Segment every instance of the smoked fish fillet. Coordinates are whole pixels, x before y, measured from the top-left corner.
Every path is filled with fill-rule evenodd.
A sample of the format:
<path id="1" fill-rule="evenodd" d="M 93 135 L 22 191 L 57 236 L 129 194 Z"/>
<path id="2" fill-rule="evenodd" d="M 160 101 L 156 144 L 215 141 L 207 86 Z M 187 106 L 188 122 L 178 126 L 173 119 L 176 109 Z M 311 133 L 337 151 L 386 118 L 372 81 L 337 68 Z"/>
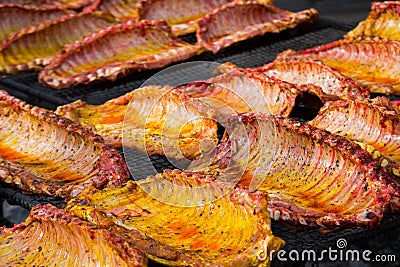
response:
<path id="1" fill-rule="evenodd" d="M 273 219 L 302 227 L 315 228 L 323 232 L 345 227 L 360 226 L 374 227 L 380 222 L 386 213 L 398 210 L 400 203 L 400 188 L 399 183 L 386 173 L 373 159 L 371 155 L 356 144 L 344 138 L 299 122 L 292 119 L 253 114 L 244 114 L 238 118 L 227 118 L 231 120 L 230 132 L 225 135 L 215 150 L 192 162 L 187 170 L 194 171 L 202 171 L 224 180 L 240 179 L 238 186 L 256 190 L 266 191 L 269 196 L 269 210 Z"/>
<path id="2" fill-rule="evenodd" d="M 283 246 L 284 242 L 272 234 L 267 208 L 267 197 L 265 192 L 256 192 L 250 193 L 246 190 L 238 188 L 226 190 L 230 185 L 223 182 L 214 181 L 201 173 L 190 173 L 177 170 L 167 170 L 160 174 L 137 182 L 130 181 L 124 188 L 109 190 L 88 190 L 81 194 L 78 199 L 70 201 L 66 208 L 67 212 L 96 225 L 124 236 L 126 241 L 145 252 L 149 258 L 163 264 L 175 266 L 269 266 L 271 260 L 269 256 L 263 260 L 258 257 L 260 250 L 277 251 Z M 204 198 L 212 201 L 203 203 Z"/>
<path id="3" fill-rule="evenodd" d="M 27 6 L 36 7 L 40 7 L 51 8 L 55 7 L 63 9 L 80 9 L 93 4 L 97 0 L 43 0 L 0 0 L 0 4 L 17 4 Z"/>
<path id="4" fill-rule="evenodd" d="M 372 93 L 379 93 L 400 95 L 400 43 L 396 41 L 376 38 L 366 38 L 364 39 L 344 39 L 312 48 L 295 52 L 292 50 L 285 51 L 278 55 L 277 59 L 309 59 L 318 60 L 347 76 L 357 81 L 363 86 L 367 87 Z"/>
<path id="5" fill-rule="evenodd" d="M 183 35 L 188 33 L 195 32 L 197 28 L 196 21 L 214 10 L 234 1 L 236 0 L 161 0 L 146 0 L 144 1 L 139 1 L 139 18 L 146 20 L 166 20 L 171 27 L 172 31 L 175 35 Z"/>
<path id="6" fill-rule="evenodd" d="M 115 150 L 105 145 L 100 137 L 95 135 L 90 131 L 64 118 L 57 116 L 53 112 L 30 105 L 9 95 L 4 91 L 0 91 L 0 181 L 27 192 L 67 198 L 77 194 L 84 188 L 92 185 L 98 188 L 109 186 L 117 187 L 122 185 L 129 177 L 128 169 L 121 155 Z"/>
<path id="7" fill-rule="evenodd" d="M 198 54 L 199 50 L 198 46 L 187 43 L 175 37 L 171 34 L 170 29 L 164 21 L 142 21 L 136 24 L 121 24 L 110 27 L 98 33 L 92 34 L 83 40 L 67 46 L 53 58 L 51 64 L 46 67 L 39 75 L 39 81 L 43 84 L 58 89 L 64 89 L 79 84 L 86 84 L 94 81 L 103 79 L 114 80 L 120 75 L 125 75 L 128 71 L 151 69 L 163 67 L 174 62 L 181 61 Z"/>
<path id="8" fill-rule="evenodd" d="M 58 107 L 56 113 L 81 124 L 90 126 L 94 132 L 102 136 L 107 143 L 115 147 L 129 147 L 145 152 L 150 156 L 155 155 L 167 155 L 176 158 L 195 158 L 202 153 L 207 152 L 217 144 L 217 123 L 213 120 L 208 106 L 168 87 L 149 86 L 134 90 L 118 98 L 110 100 L 101 105 L 91 105 L 79 100 L 70 104 Z"/>
<path id="9" fill-rule="evenodd" d="M 50 63 L 54 56 L 66 45 L 80 39 L 93 32 L 117 23 L 115 19 L 108 15 L 98 12 L 93 13 L 82 13 L 78 15 L 61 18 L 57 20 L 53 20 L 51 24 L 43 28 L 36 31 L 30 32 L 20 35 L 7 45 L 0 48 L 0 72 L 11 73 L 16 73 L 20 71 L 33 70 L 38 70 Z"/>
<path id="10" fill-rule="evenodd" d="M 215 53 L 235 43 L 260 35 L 267 33 L 278 33 L 287 29 L 294 28 L 301 24 L 315 22 L 318 18 L 318 12 L 314 9 L 305 10 L 295 13 L 280 9 L 272 5 L 260 3 L 253 1 L 248 2 L 235 2 L 225 5 L 220 8 L 213 11 L 197 21 L 197 30 L 196 34 L 198 42 L 202 47 L 211 52 Z"/>
<path id="11" fill-rule="evenodd" d="M 400 23 L 400 1 L 386 1 L 384 2 L 376 2 L 372 3 L 371 10 L 367 18 L 363 21 L 358 24 L 357 27 L 345 35 L 345 38 L 370 37 L 374 37 L 374 36 L 393 40 L 400 41 L 400 30 L 398 26 Z"/>
<path id="12" fill-rule="evenodd" d="M 147 258 L 145 254 L 139 250 L 125 242 L 106 229 L 98 229 L 95 225 L 81 220 L 49 204 L 35 206 L 31 211 L 29 216 L 26 221 L 11 228 L 0 227 L 0 266 L 6 267 L 17 266 L 64 266 L 79 267 L 83 266 L 87 267 L 104 266 L 112 267 L 116 266 L 127 267 L 143 267 L 147 266 Z"/>
<path id="13" fill-rule="evenodd" d="M 274 78 L 259 74 L 250 72 L 236 68 L 230 68 L 227 72 L 207 80 L 195 82 L 174 88 L 176 90 L 208 104 L 217 114 L 224 115 L 234 113 L 252 112 L 285 116 L 289 116 L 295 105 L 296 97 L 302 93 L 295 85 L 284 82 Z"/>
<path id="14" fill-rule="evenodd" d="M 366 149 L 377 159 L 380 158 L 382 167 L 392 167 L 395 174 L 400 177 L 399 165 L 400 161 L 400 113 L 392 106 L 387 98 L 383 97 L 373 99 L 338 101 L 325 103 L 317 115 L 309 124 L 360 143 Z"/>
<path id="15" fill-rule="evenodd" d="M 312 85 L 320 87 L 323 93 L 329 96 L 347 99 L 357 98 L 361 99 L 365 98 L 369 98 L 369 90 L 363 87 L 357 82 L 326 65 L 318 61 L 303 59 L 298 60 L 289 60 L 275 61 L 258 68 L 250 69 L 253 71 L 277 78 L 284 81 L 299 85 Z"/>
<path id="16" fill-rule="evenodd" d="M 57 8 L 46 8 L 30 7 L 11 4 L 0 4 L 0 47 L 6 46 L 7 44 L 20 36 L 29 32 L 33 32 L 43 28 L 52 23 L 52 20 L 56 20 L 65 17 L 77 14 L 70 10 L 65 10 Z"/>

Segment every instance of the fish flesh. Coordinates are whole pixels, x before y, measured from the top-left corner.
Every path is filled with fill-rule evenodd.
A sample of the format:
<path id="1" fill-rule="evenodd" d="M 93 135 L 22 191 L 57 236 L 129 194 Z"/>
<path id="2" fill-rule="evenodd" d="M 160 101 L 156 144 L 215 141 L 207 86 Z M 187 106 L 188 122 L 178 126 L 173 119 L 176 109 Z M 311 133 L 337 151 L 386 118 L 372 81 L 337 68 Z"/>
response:
<path id="1" fill-rule="evenodd" d="M 66 119 L 62 118 L 47 110 L 32 106 L 11 96 L 4 91 L 0 91 L 0 180 L 5 183 L 18 188 L 25 192 L 68 198 L 77 194 L 84 188 L 92 185 L 98 188 L 102 188 L 107 186 L 118 187 L 127 181 L 130 176 L 125 162 L 120 154 L 115 150 L 105 145 L 100 137 L 95 135 L 90 131 Z"/>
<path id="2" fill-rule="evenodd" d="M 52 23 L 43 28 L 36 31 L 30 32 L 20 35 L 7 45 L 0 48 L 0 72 L 9 73 L 16 73 L 21 71 L 41 69 L 45 65 L 49 64 L 53 57 L 66 45 L 82 38 L 89 34 L 101 29 L 117 23 L 115 19 L 108 15 L 98 12 L 93 13 L 83 13 L 74 16 L 62 17 L 57 20 L 52 20 Z"/>
<path id="3" fill-rule="evenodd" d="M 311 85 L 318 86 L 324 95 L 317 91 L 309 89 L 309 91 L 314 93 L 322 98 L 326 98 L 327 96 L 345 99 L 350 98 L 357 98 L 361 99 L 365 98 L 369 98 L 369 90 L 363 87 L 357 82 L 326 65 L 318 61 L 303 59 L 298 60 L 277 60 L 261 67 L 255 68 L 250 70 L 270 76 L 274 77 L 281 80 L 301 86 L 302 85 Z"/>
<path id="4" fill-rule="evenodd" d="M 59 19 L 63 17 L 68 17 L 77 14 L 73 11 L 56 8 L 38 8 L 9 4 L 0 4 L 0 24 L 1 29 L 0 34 L 0 47 L 6 46 L 19 36 L 27 33 L 36 31 L 43 28 L 52 23 L 51 21 Z"/>
<path id="5" fill-rule="evenodd" d="M 327 102 L 321 109 L 318 114 L 309 124 L 316 127 L 347 138 L 357 142 L 371 153 L 375 159 L 379 158 L 383 167 L 393 168 L 393 173 L 400 177 L 400 141 L 398 137 L 400 136 L 400 113 L 392 106 L 387 98 L 383 97 L 379 97 L 374 99 L 356 100 L 356 99 L 344 101 Z"/>
<path id="6" fill-rule="evenodd" d="M 362 86 L 366 87 L 373 93 L 393 94 L 400 95 L 400 43 L 396 41 L 376 38 L 366 38 L 364 39 L 343 39 L 327 44 L 304 50 L 298 51 L 288 50 L 283 52 L 276 57 L 279 59 L 309 59 L 318 60 L 347 76 L 359 82 Z"/>
<path id="7" fill-rule="evenodd" d="M 197 21 L 197 30 L 196 34 L 198 42 L 202 47 L 211 52 L 215 53 L 235 43 L 260 35 L 267 33 L 278 33 L 305 23 L 315 23 L 318 19 L 318 12 L 314 9 L 310 9 L 294 13 L 280 9 L 272 5 L 255 2 L 233 2 L 213 11 Z"/>
<path id="8" fill-rule="evenodd" d="M 269 266 L 271 260 L 269 252 L 267 257 L 257 257 L 261 250 L 277 251 L 285 244 L 280 238 L 273 236 L 267 209 L 267 197 L 265 192 L 257 192 L 249 193 L 246 189 L 232 188 L 230 184 L 222 181 L 215 181 L 200 173 L 190 173 L 178 170 L 167 170 L 155 176 L 137 182 L 129 181 L 125 187 L 119 189 L 93 190 L 89 189 L 81 194 L 76 200 L 71 200 L 67 205 L 66 210 L 73 215 L 90 222 L 101 228 L 108 229 L 125 237 L 125 241 L 145 252 L 149 258 L 163 264 L 177 266 Z"/>
<path id="9" fill-rule="evenodd" d="M 400 31 L 398 27 L 400 23 L 400 1 L 386 1 L 384 2 L 373 2 L 371 6 L 371 10 L 367 18 L 363 21 L 358 24 L 357 27 L 345 35 L 345 38 L 350 38 L 365 37 L 369 36 L 371 37 L 375 36 L 383 38 L 392 39 L 390 40 L 400 41 Z"/>
<path id="10" fill-rule="evenodd" d="M 226 72 L 204 81 L 199 81 L 176 87 L 174 89 L 196 99 L 208 104 L 211 108 L 215 110 L 214 114 L 218 114 L 218 116 L 226 116 L 227 114 L 249 112 L 278 115 L 283 116 L 289 116 L 295 105 L 296 97 L 302 93 L 297 86 L 261 74 L 249 72 L 235 67 L 231 65 L 224 64 L 214 71 L 219 71 Z"/>
<path id="11" fill-rule="evenodd" d="M 80 100 L 57 108 L 56 113 L 71 120 L 92 128 L 94 132 L 102 136 L 108 144 L 117 147 L 133 148 L 146 153 L 150 156 L 155 155 L 167 155 L 176 159 L 183 158 L 193 159 L 215 147 L 218 141 L 217 135 L 218 125 L 212 118 L 211 111 L 208 106 L 177 91 L 173 91 L 171 87 L 147 86 L 132 91 L 118 98 L 110 100 L 101 105 L 89 105 Z"/>
<path id="12" fill-rule="evenodd" d="M 157 0 L 147 0 L 145 1 L 140 1 L 138 10 L 140 19 L 147 20 L 165 20 L 171 28 L 174 35 L 182 35 L 196 31 L 196 20 L 203 17 L 210 12 L 235 0 Z"/>
<path id="13" fill-rule="evenodd" d="M 151 69 L 163 67 L 174 62 L 181 61 L 198 54 L 199 50 L 198 46 L 187 43 L 173 36 L 167 24 L 163 21 L 143 21 L 136 24 L 121 24 L 110 27 L 96 34 L 91 35 L 83 40 L 67 46 L 53 58 L 51 64 L 41 71 L 39 75 L 39 80 L 42 84 L 58 89 L 64 89 L 79 84 L 85 84 L 102 79 L 114 80 L 119 76 L 126 75 L 129 71 Z"/>
<path id="14" fill-rule="evenodd" d="M 145 254 L 136 248 L 131 246 L 109 231 L 105 229 L 98 229 L 95 225 L 81 220 L 49 204 L 34 206 L 27 220 L 23 223 L 16 225 L 12 228 L 0 227 L 0 266 L 80 266 L 92 267 L 99 266 L 107 266 L 111 267 L 118 266 L 144 267 L 147 266 L 147 258 Z"/>
<path id="15" fill-rule="evenodd" d="M 380 222 L 386 213 L 398 210 L 400 203 L 400 184 L 378 166 L 370 154 L 352 141 L 289 118 L 284 118 L 255 114 L 243 114 L 237 118 L 227 118 L 226 124 L 230 126 L 220 143 L 212 152 L 197 159 L 189 166 L 188 171 L 200 171 L 223 180 L 239 180 L 238 186 L 253 190 L 267 191 L 270 200 L 268 206 L 272 218 L 294 226 L 315 228 L 323 232 L 348 227 L 359 226 L 374 227 Z"/>

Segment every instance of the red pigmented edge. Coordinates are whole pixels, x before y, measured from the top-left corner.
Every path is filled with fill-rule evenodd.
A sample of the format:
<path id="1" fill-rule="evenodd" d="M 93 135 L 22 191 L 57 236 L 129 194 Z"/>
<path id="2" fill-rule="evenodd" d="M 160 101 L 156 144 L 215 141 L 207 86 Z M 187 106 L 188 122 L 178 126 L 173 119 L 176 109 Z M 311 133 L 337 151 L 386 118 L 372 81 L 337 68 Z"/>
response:
<path id="1" fill-rule="evenodd" d="M 137 23 L 134 21 L 128 21 L 125 23 L 116 25 L 103 29 L 98 32 L 89 35 L 80 40 L 68 45 L 59 53 L 53 58 L 51 63 L 39 73 L 39 82 L 45 85 L 58 89 L 65 89 L 80 83 L 89 83 L 94 81 L 87 76 L 96 74 L 96 79 L 104 79 L 115 80 L 120 74 L 124 74 L 130 70 L 135 69 L 148 69 L 162 67 L 173 62 L 184 60 L 199 53 L 200 51 L 198 46 L 188 44 L 173 36 L 170 28 L 165 21 L 141 21 Z M 127 61 L 124 64 L 118 63 L 107 64 L 89 72 L 73 75 L 67 78 L 66 81 L 57 81 L 57 84 L 54 84 L 54 78 L 51 77 L 54 70 L 64 62 L 69 56 L 82 47 L 87 45 L 109 34 L 123 32 L 135 29 L 142 29 L 142 35 L 145 36 L 148 28 L 158 29 L 164 31 L 170 38 L 170 45 L 181 44 L 186 45 L 189 51 L 178 56 L 172 60 L 171 59 L 154 61 L 149 63 L 144 59 L 142 63 L 141 60 Z M 120 68 L 113 73 L 105 74 L 106 70 L 112 68 Z M 102 70 L 103 74 L 98 78 L 97 71 Z M 152 58 L 153 56 L 147 57 Z"/>

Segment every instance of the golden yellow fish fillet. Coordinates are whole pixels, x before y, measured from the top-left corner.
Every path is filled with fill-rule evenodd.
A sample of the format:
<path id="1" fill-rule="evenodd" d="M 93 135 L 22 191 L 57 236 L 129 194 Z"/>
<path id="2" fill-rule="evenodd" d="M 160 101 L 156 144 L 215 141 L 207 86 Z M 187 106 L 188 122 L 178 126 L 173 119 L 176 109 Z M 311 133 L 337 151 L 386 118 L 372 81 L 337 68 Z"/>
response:
<path id="1" fill-rule="evenodd" d="M 261 192 L 250 193 L 246 190 L 237 188 L 227 192 L 229 184 L 218 182 L 200 173 L 190 173 L 177 170 L 168 170 L 163 173 L 151 178 L 137 182 L 128 182 L 127 186 L 119 189 L 111 190 L 88 190 L 76 200 L 68 203 L 66 210 L 72 214 L 95 224 L 100 227 L 109 229 L 125 237 L 125 240 L 142 250 L 152 259 L 161 263 L 176 266 L 269 266 L 271 260 L 268 256 L 264 261 L 262 250 L 277 251 L 283 246 L 284 242 L 272 234 L 267 209 L 267 195 Z M 204 199 L 209 199 L 215 201 L 204 203 Z M 196 207 L 195 203 L 204 204 Z M 226 193 L 222 197 L 220 193 Z"/>

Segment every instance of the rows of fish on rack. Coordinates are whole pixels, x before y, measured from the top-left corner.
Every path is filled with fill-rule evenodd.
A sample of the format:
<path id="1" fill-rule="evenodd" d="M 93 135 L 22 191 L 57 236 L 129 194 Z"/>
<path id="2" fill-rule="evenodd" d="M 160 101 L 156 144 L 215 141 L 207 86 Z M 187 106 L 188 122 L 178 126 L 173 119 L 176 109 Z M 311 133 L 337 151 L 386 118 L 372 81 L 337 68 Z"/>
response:
<path id="1" fill-rule="evenodd" d="M 65 198 L 68 202 L 62 210 L 46 204 L 35 207 L 26 222 L 11 228 L 0 228 L 0 266 L 47 264 L 50 259 L 54 265 L 89 266 L 95 262 L 103 266 L 146 266 L 148 258 L 167 265 L 268 266 L 272 260 L 266 251 L 278 251 L 285 242 L 272 234 L 270 219 L 295 227 L 329 231 L 355 226 L 374 228 L 390 213 L 399 212 L 400 205 L 399 160 L 399 111 L 396 103 L 383 96 L 370 99 L 370 93 L 399 94 L 400 78 L 400 2 L 373 3 L 369 17 L 339 41 L 301 51 L 284 51 L 272 62 L 258 68 L 244 69 L 229 63 L 219 66 L 211 79 L 178 86 L 146 86 L 100 105 L 90 105 L 80 101 L 61 106 L 54 112 L 27 104 L 2 91 L 0 95 L 0 178 L 2 182 L 27 192 Z M 163 154 L 178 160 L 191 160 L 186 170 L 168 170 L 139 181 L 130 180 L 128 166 L 116 149 L 123 146 L 155 155 Z M 295 105 L 296 97 L 305 93 L 317 95 L 324 105 L 314 119 L 304 123 L 289 117 Z M 226 128 L 222 139 L 218 139 L 219 124 Z"/>
<path id="2" fill-rule="evenodd" d="M 36 7 L 13 4 L 0 4 L 0 16 L 4 33 L 0 37 L 0 72 L 9 73 L 31 70 L 40 70 L 39 81 L 46 86 L 58 89 L 65 89 L 78 84 L 84 84 L 103 79 L 113 80 L 131 71 L 163 67 L 174 62 L 181 61 L 207 51 L 217 52 L 222 49 L 240 41 L 269 32 L 276 33 L 304 24 L 317 22 L 318 16 L 317 10 L 311 9 L 295 13 L 280 9 L 272 5 L 272 0 L 249 1 L 241 0 L 188 1 L 178 0 L 134 0 L 128 1 L 111 0 L 81 1 L 81 12 L 60 8 L 64 6 L 56 1 L 50 1 L 54 6 Z M 194 45 L 181 40 L 178 36 L 196 32 L 197 41 Z"/>

